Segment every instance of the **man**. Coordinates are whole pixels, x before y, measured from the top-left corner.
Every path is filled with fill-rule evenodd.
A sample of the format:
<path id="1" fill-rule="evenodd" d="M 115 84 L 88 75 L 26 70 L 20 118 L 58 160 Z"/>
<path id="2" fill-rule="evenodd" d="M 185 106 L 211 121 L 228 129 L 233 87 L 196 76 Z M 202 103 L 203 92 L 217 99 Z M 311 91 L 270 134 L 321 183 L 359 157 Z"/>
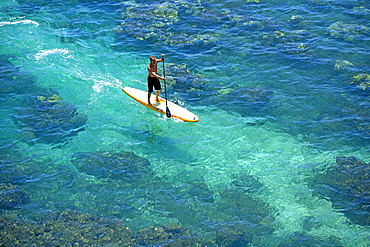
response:
<path id="1" fill-rule="evenodd" d="M 153 91 L 153 86 L 156 91 L 156 101 L 159 102 L 159 95 L 161 91 L 161 85 L 159 79 L 163 80 L 167 80 L 166 79 L 165 77 L 161 77 L 158 75 L 157 74 L 157 64 L 164 61 L 164 56 L 162 53 L 162 59 L 157 60 L 155 56 L 150 56 L 150 63 L 147 68 L 148 70 L 148 104 L 151 105 L 150 99 Z"/>

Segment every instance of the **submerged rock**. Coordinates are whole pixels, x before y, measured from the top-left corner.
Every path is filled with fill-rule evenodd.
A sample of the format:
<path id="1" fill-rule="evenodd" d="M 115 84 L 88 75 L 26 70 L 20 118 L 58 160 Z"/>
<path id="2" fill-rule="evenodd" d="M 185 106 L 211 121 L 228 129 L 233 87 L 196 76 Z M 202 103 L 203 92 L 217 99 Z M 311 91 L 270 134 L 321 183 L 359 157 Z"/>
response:
<path id="1" fill-rule="evenodd" d="M 297 232 L 295 232 L 289 236 L 286 240 L 281 242 L 278 246 L 279 247 L 291 246 L 298 247 L 314 246 L 327 247 L 342 247 L 343 245 L 339 240 L 338 238 L 334 236 L 330 236 L 329 238 L 322 238 L 315 236 L 311 236 L 303 233 Z"/>
<path id="2" fill-rule="evenodd" d="M 357 16 L 361 16 L 361 18 L 369 18 L 370 10 L 370 8 L 363 6 L 359 6 L 357 7 L 353 7 L 351 11 L 351 13 L 356 15 Z"/>
<path id="3" fill-rule="evenodd" d="M 276 30 L 270 30 L 269 32 L 260 34 L 260 39 L 256 41 L 256 45 L 267 47 L 270 49 L 273 47 L 279 52 L 283 55 L 284 59 L 297 59 L 301 60 L 307 59 L 311 59 L 315 52 L 310 48 L 310 39 L 312 38 L 312 34 L 306 30 L 287 30 L 281 27 L 277 27 Z"/>
<path id="4" fill-rule="evenodd" d="M 369 206 L 370 202 L 370 164 L 366 164 L 366 163 L 353 157 L 338 157 L 336 160 L 337 165 L 331 168 L 330 167 L 326 173 L 316 175 L 309 183 L 309 187 L 313 188 L 318 195 L 330 199 L 334 208 L 342 212 L 352 221 L 357 224 L 366 226 L 370 225 L 370 210 Z"/>
<path id="5" fill-rule="evenodd" d="M 367 39 L 370 34 L 370 27 L 358 24 L 349 24 L 343 23 L 340 21 L 338 21 L 329 26 L 328 29 L 329 32 L 332 37 L 342 39 L 346 41 L 357 41 L 361 40 L 366 37 Z"/>
<path id="6" fill-rule="evenodd" d="M 357 87 L 363 90 L 364 90 L 368 89 L 369 91 L 370 85 L 370 75 L 365 73 L 363 73 L 352 77 L 351 85 L 352 84 L 357 85 Z"/>
<path id="7" fill-rule="evenodd" d="M 266 109 L 269 105 L 269 103 L 273 96 L 273 91 L 271 90 L 259 88 L 252 88 L 244 87 L 242 88 L 232 89 L 220 95 L 213 99 L 219 102 L 225 102 L 221 106 L 223 109 L 237 112 L 243 116 L 247 116 L 254 115 L 260 111 Z"/>
<path id="8" fill-rule="evenodd" d="M 182 98 L 189 103 L 195 101 L 198 106 L 199 104 L 206 105 L 217 105 L 225 110 L 237 112 L 243 116 L 248 116 L 255 115 L 256 113 L 269 107 L 269 104 L 273 96 L 273 91 L 268 89 L 243 87 L 237 88 L 222 88 L 215 93 L 214 86 L 209 85 L 208 80 L 200 75 L 194 74 L 187 69 L 186 65 L 172 64 L 166 66 L 168 74 L 176 76 L 170 77 L 166 80 L 169 90 L 177 92 L 176 96 L 181 99 Z M 263 124 L 263 121 L 259 121 L 254 124 Z"/>
<path id="9" fill-rule="evenodd" d="M 216 232 L 216 236 L 215 241 L 218 245 L 219 246 L 231 247 L 244 246 L 250 246 L 250 242 L 248 241 L 246 237 L 247 233 L 244 230 L 246 229 L 242 229 L 238 226 L 234 226 L 230 225 L 232 226 L 225 226 L 220 229 Z"/>
<path id="10" fill-rule="evenodd" d="M 203 178 L 199 179 L 198 179 L 190 181 L 179 187 L 178 189 L 188 201 L 192 201 L 196 204 L 196 201 L 200 201 L 204 203 L 212 203 L 214 202 L 213 193 L 208 187 Z"/>
<path id="11" fill-rule="evenodd" d="M 140 179 L 141 175 L 151 172 L 150 168 L 150 164 L 148 160 L 137 155 L 132 152 L 124 152 L 124 151 L 117 153 L 108 152 L 96 151 L 97 152 L 77 153 L 72 156 L 72 162 L 77 168 L 81 172 L 98 177 L 103 178 L 107 178 L 123 180 L 133 180 Z"/>
<path id="12" fill-rule="evenodd" d="M 168 64 L 166 67 L 166 71 L 169 76 L 166 81 L 167 86 L 169 92 L 176 92 L 177 100 L 181 101 L 183 100 L 189 103 L 196 102 L 197 105 L 202 104 L 209 104 L 208 96 L 214 93 L 214 87 L 212 87 L 208 84 L 208 80 L 201 75 L 190 72 L 185 64 L 182 65 L 178 64 Z"/>
<path id="13" fill-rule="evenodd" d="M 11 61 L 18 59 L 11 55 L 0 55 L 0 95 L 10 95 L 12 96 L 28 92 L 33 89 L 35 84 L 36 78 L 29 73 L 20 71 L 19 67 L 14 65 Z"/>
<path id="14" fill-rule="evenodd" d="M 349 69 L 354 67 L 355 66 L 352 62 L 345 60 L 336 60 L 334 67 L 334 70 L 349 70 Z"/>
<path id="15" fill-rule="evenodd" d="M 86 116 L 79 113 L 75 107 L 63 101 L 57 93 L 46 90 L 35 85 L 36 79 L 32 74 L 20 71 L 18 67 L 15 66 L 8 60 L 17 58 L 10 56 L 0 56 L 0 94 L 9 96 L 4 96 L 4 102 L 9 105 L 15 110 L 15 114 L 12 114 L 14 122 L 22 129 L 18 137 L 23 140 L 32 144 L 36 142 L 51 143 L 58 143 L 66 141 L 68 137 L 73 136 L 84 129 L 83 127 L 87 120 Z"/>
<path id="16" fill-rule="evenodd" d="M 257 191 L 263 186 L 259 181 L 252 176 L 250 175 L 247 175 L 240 177 L 233 181 L 232 184 L 238 188 L 239 188 L 247 192 L 248 193 L 253 193 Z"/>
<path id="17" fill-rule="evenodd" d="M 149 4 L 147 2 L 143 3 L 125 3 L 126 7 L 122 14 L 122 21 L 116 30 L 116 35 L 117 43 L 127 43 L 130 38 L 144 42 L 151 46 L 153 43 L 179 47 L 177 48 L 186 48 L 188 52 L 193 51 L 194 47 L 207 46 L 212 45 L 216 42 L 216 38 L 211 34 L 195 32 L 191 33 L 182 31 L 182 28 L 175 28 L 182 24 L 180 14 L 187 15 L 191 15 L 196 16 L 195 12 L 198 13 L 199 3 L 195 2 L 183 2 L 166 2 L 165 3 L 157 2 Z M 187 11 L 182 11 L 187 8 Z"/>
<path id="18" fill-rule="evenodd" d="M 121 246 L 126 247 L 133 246 L 132 233 L 120 220 L 110 220 L 94 216 L 89 214 L 85 214 L 70 210 L 59 212 L 39 212 L 37 216 L 28 218 L 10 215 L 0 215 L 0 238 L 3 246 Z"/>
<path id="19" fill-rule="evenodd" d="M 13 184 L 19 179 L 23 176 L 23 172 L 19 169 L 17 169 L 17 164 L 21 163 L 23 161 L 21 158 L 22 156 L 20 152 L 12 150 L 6 149 L 0 149 L 0 181 L 3 183 L 9 183 Z"/>
<path id="20" fill-rule="evenodd" d="M 202 91 L 207 85 L 208 87 L 207 80 L 199 75 L 194 74 L 189 71 L 186 65 L 186 64 L 181 65 L 179 64 L 169 64 L 167 65 L 166 66 L 166 70 L 168 75 L 174 75 L 169 77 L 166 81 L 167 85 L 174 91 L 175 91 L 179 92 L 188 91 L 192 93 L 198 93 Z"/>
<path id="21" fill-rule="evenodd" d="M 307 231 L 310 231 L 318 228 L 322 226 L 322 222 L 321 224 L 320 220 L 313 216 L 307 216 L 309 217 L 305 217 L 302 223 L 302 228 Z"/>
<path id="22" fill-rule="evenodd" d="M 273 208 L 261 200 L 251 197 L 242 190 L 238 188 L 226 189 L 222 191 L 218 191 L 218 200 L 210 206 L 207 211 L 210 219 L 216 224 L 220 226 L 216 232 L 216 243 L 220 246 L 247 246 L 256 244 L 256 246 L 260 246 L 259 239 L 260 238 L 273 232 L 274 212 Z"/>
<path id="23" fill-rule="evenodd" d="M 76 107 L 62 100 L 57 93 L 52 93 L 49 95 L 40 95 L 31 98 L 27 101 L 24 102 L 24 107 L 18 109 L 17 113 L 14 118 L 15 123 L 19 125 L 23 129 L 24 129 L 30 133 L 28 142 L 33 143 L 37 142 L 50 143 L 59 143 L 67 141 L 69 137 L 75 136 L 79 132 L 84 130 L 84 126 L 87 120 L 86 116 L 78 112 Z"/>
<path id="24" fill-rule="evenodd" d="M 36 85 L 36 78 L 31 73 L 23 72 L 16 66 L 11 63 L 10 60 L 15 60 L 15 57 L 2 55 L 0 58 L 0 95 L 4 96 L 1 102 L 7 105 L 16 112 L 12 115 L 15 123 L 21 128 L 18 138 L 26 142 L 33 144 L 37 142 L 48 143 L 59 143 L 67 141 L 69 137 L 74 136 L 79 132 L 84 130 L 84 126 L 87 120 L 86 116 L 78 112 L 76 107 L 66 102 L 54 91 L 42 88 Z"/>
<path id="25" fill-rule="evenodd" d="M 237 112 L 244 116 L 248 116 L 255 115 L 256 113 L 269 107 L 269 104 L 273 96 L 273 91 L 268 89 L 243 87 L 237 88 L 224 88 L 215 92 L 214 87 L 209 85 L 208 80 L 200 75 L 194 74 L 187 69 L 186 65 L 172 64 L 166 66 L 168 74 L 176 75 L 172 77 L 169 77 L 166 81 L 169 90 L 177 92 L 176 96 L 179 98 L 184 98 L 186 102 L 190 103 L 196 101 L 197 105 L 201 104 L 204 105 L 217 105 L 225 110 Z M 263 124 L 263 121 L 259 121 L 254 124 Z"/>
<path id="26" fill-rule="evenodd" d="M 28 194 L 16 186 L 8 184 L 0 184 L 0 209 L 4 209 L 8 210 L 10 209 L 14 209 L 19 205 L 28 203 L 30 200 Z"/>
<path id="27" fill-rule="evenodd" d="M 190 232 L 188 229 L 174 225 L 170 225 L 166 226 L 156 226 L 147 228 L 139 231 L 136 235 L 135 243 L 139 246 L 171 246 L 173 247 L 178 246 L 196 246 L 196 239 L 192 237 Z"/>

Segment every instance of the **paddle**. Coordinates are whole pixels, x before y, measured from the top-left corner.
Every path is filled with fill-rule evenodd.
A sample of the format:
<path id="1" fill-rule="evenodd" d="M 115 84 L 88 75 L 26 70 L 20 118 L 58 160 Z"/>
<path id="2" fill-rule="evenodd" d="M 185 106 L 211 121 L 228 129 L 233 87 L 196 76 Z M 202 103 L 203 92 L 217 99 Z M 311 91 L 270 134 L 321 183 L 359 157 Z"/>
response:
<path id="1" fill-rule="evenodd" d="M 166 105 L 166 114 L 167 118 L 171 118 L 171 114 L 167 104 L 167 97 L 166 84 L 166 80 L 164 80 L 165 91 Z M 163 62 L 163 76 L 165 79 L 165 70 L 164 59 Z M 162 55 L 162 58 L 164 58 L 164 55 Z"/>

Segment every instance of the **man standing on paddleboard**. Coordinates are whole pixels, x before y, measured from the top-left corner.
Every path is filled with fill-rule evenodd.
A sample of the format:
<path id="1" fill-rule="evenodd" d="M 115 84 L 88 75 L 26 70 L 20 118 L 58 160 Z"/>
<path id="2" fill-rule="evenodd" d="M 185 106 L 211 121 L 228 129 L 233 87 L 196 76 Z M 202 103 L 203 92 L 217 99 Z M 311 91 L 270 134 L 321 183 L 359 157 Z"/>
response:
<path id="1" fill-rule="evenodd" d="M 166 79 L 165 77 L 161 77 L 158 75 L 157 74 L 157 64 L 164 61 L 164 54 L 162 54 L 162 59 L 156 59 L 156 57 L 154 56 L 150 56 L 150 63 L 147 68 L 148 70 L 148 104 L 151 105 L 150 99 L 153 91 L 153 86 L 156 91 L 156 101 L 159 102 L 159 95 L 161 91 L 161 85 L 159 79 L 163 80 L 167 80 Z"/>

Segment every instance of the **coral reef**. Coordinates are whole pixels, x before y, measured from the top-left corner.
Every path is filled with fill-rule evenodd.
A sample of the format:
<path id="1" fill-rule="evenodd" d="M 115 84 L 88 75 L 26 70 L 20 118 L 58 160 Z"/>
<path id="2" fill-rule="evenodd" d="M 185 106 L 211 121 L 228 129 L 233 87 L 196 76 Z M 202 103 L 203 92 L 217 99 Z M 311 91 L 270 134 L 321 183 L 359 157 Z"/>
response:
<path id="1" fill-rule="evenodd" d="M 311 236 L 303 233 L 297 232 L 292 233 L 287 239 L 281 242 L 278 246 L 279 247 L 291 246 L 298 247 L 314 246 L 327 247 L 340 247 L 344 246 L 336 237 L 332 236 L 328 238 L 322 238 L 314 236 Z"/>
<path id="2" fill-rule="evenodd" d="M 197 240 L 199 240 L 193 237 L 188 229 L 173 225 L 167 226 L 155 226 L 144 229 L 139 231 L 136 235 L 135 241 L 138 246 L 166 246 L 170 247 L 191 246 L 196 246 Z"/>
<path id="3" fill-rule="evenodd" d="M 271 234 L 273 232 L 272 223 L 275 220 L 273 216 L 273 208 L 262 201 L 254 198 L 250 194 L 246 194 L 243 190 L 237 188 L 227 189 L 218 192 L 219 199 L 214 204 L 209 206 L 208 214 L 213 216 L 209 217 L 214 220 L 214 224 L 219 225 L 216 235 L 215 241 L 220 246 L 247 246 L 252 242 L 257 244 L 259 242 L 259 238 L 267 234 Z"/>
<path id="4" fill-rule="evenodd" d="M 11 55 L 0 55 L 0 95 L 7 95 L 7 97 L 14 97 L 14 95 L 21 94 L 28 92 L 33 89 L 36 79 L 31 73 L 20 71 L 19 67 L 15 66 L 11 61 L 18 59 Z"/>
<path id="5" fill-rule="evenodd" d="M 201 203 L 212 203 L 214 202 L 213 193 L 208 187 L 203 178 L 198 178 L 200 179 L 195 179 L 188 181 L 181 186 L 177 188 L 182 195 L 183 198 L 187 198 L 188 201 L 193 201 L 191 202 L 196 203 L 196 201 L 201 201 Z"/>
<path id="6" fill-rule="evenodd" d="M 107 178 L 123 180 L 139 180 L 142 174 L 151 172 L 150 168 L 150 164 L 148 160 L 144 158 L 138 156 L 132 152 L 126 152 L 122 151 L 118 153 L 95 151 L 97 152 L 85 153 L 78 153 L 74 154 L 72 158 L 72 162 L 77 168 L 81 172 L 98 177 L 103 178 Z"/>
<path id="7" fill-rule="evenodd" d="M 359 6 L 357 7 L 353 7 L 353 8 L 351 12 L 351 13 L 356 15 L 356 16 L 360 15 L 360 16 L 365 18 L 369 18 L 370 10 L 370 8 L 363 6 Z"/>
<path id="8" fill-rule="evenodd" d="M 87 120 L 86 116 L 78 112 L 76 107 L 64 101 L 57 92 L 36 86 L 36 78 L 30 73 L 20 71 L 19 68 L 12 64 L 9 60 L 15 60 L 15 57 L 3 54 L 0 58 L 0 95 L 6 95 L 1 103 L 10 106 L 15 112 L 13 116 L 13 120 L 22 130 L 19 137 L 26 142 L 33 144 L 38 142 L 58 144 L 67 141 L 69 137 L 75 136 L 79 132 L 84 130 L 84 126 Z"/>
<path id="9" fill-rule="evenodd" d="M 349 61 L 345 60 L 336 60 L 334 67 L 334 70 L 347 70 L 354 67 L 354 64 Z"/>
<path id="10" fill-rule="evenodd" d="M 257 88 L 241 87 L 242 88 L 230 89 L 212 99 L 218 102 L 222 101 L 226 102 L 220 106 L 226 110 L 233 111 L 237 112 L 243 116 L 249 116 L 259 114 L 257 113 L 264 110 L 269 107 L 269 103 L 273 96 L 273 91 L 271 90 L 261 88 Z"/>
<path id="11" fill-rule="evenodd" d="M 20 152 L 12 150 L 6 149 L 0 149 L 0 182 L 3 183 L 14 183 L 23 177 L 24 177 L 24 172 L 21 171 L 17 166 L 22 160 L 22 156 Z"/>
<path id="12" fill-rule="evenodd" d="M 130 152 L 98 152 L 75 153 L 72 158 L 72 162 L 79 171 L 101 178 L 111 178 L 115 180 L 98 180 L 86 186 L 85 181 L 79 181 L 85 176 L 59 177 L 58 181 L 65 179 L 50 189 L 58 191 L 58 195 L 48 197 L 56 211 L 37 211 L 35 217 L 20 215 L 13 218 L 11 212 L 17 214 L 22 212 L 5 211 L 0 220 L 5 223 L 1 224 L 0 240 L 7 246 L 29 246 L 33 244 L 40 246 L 50 245 L 115 246 L 221 246 L 243 246 L 251 243 L 264 235 L 272 232 L 272 209 L 262 201 L 252 198 L 249 194 L 254 193 L 262 187 L 261 183 L 251 176 L 237 175 L 229 188 L 223 188 L 215 192 L 210 189 L 203 177 L 185 172 L 179 174 L 173 182 L 155 176 L 151 169 L 149 161 Z M 59 205 L 58 198 L 70 195 L 75 209 L 91 212 L 89 214 L 81 213 L 67 209 L 66 205 Z M 32 170 L 22 175 L 37 174 L 42 171 L 46 175 L 45 166 L 33 164 L 22 164 L 27 170 L 33 166 Z M 101 217 L 112 219 L 123 217 L 129 221 L 138 222 L 134 234 L 120 220 L 110 220 Z M 8 170 L 18 162 L 14 158 L 14 154 L 3 152 L 3 160 L 9 164 Z M 203 230 L 207 235 L 193 233 L 194 228 Z M 54 165 L 48 169 L 61 169 Z M 33 197 L 38 197 L 37 192 L 33 191 Z M 69 176 L 69 171 L 64 175 Z"/>
<path id="13" fill-rule="evenodd" d="M 337 165 L 328 169 L 326 173 L 316 175 L 313 179 L 309 181 L 309 187 L 313 188 L 316 194 L 325 198 L 329 198 L 334 208 L 343 213 L 353 222 L 357 224 L 366 226 L 370 225 L 369 193 L 370 189 L 370 165 L 354 157 L 338 157 L 336 160 Z"/>
<path id="14" fill-rule="evenodd" d="M 225 102 L 219 106 L 226 110 L 238 112 L 243 116 L 249 116 L 259 111 L 266 109 L 269 105 L 269 103 L 273 96 L 273 91 L 265 89 L 259 88 L 239 87 L 241 88 L 225 88 L 218 90 L 216 97 L 214 88 L 209 85 L 207 80 L 201 76 L 193 74 L 187 69 L 186 65 L 170 64 L 166 67 L 168 74 L 177 75 L 174 77 L 169 77 L 166 82 L 169 89 L 178 92 L 177 97 L 185 97 L 187 102 L 191 103 L 192 101 L 196 101 L 197 105 L 202 104 L 206 105 L 217 104 L 221 102 Z"/>
<path id="15" fill-rule="evenodd" d="M 132 233 L 120 220 L 112 220 L 101 218 L 88 214 L 83 214 L 76 211 L 68 210 L 60 212 L 40 212 L 37 216 L 29 218 L 22 217 L 18 215 L 4 214 L 0 216 L 0 241 L 3 246 L 133 246 Z"/>
<path id="16" fill-rule="evenodd" d="M 135 247 L 154 246 L 180 247 L 187 246 L 204 246 L 204 240 L 200 237 L 192 233 L 189 229 L 174 225 L 170 225 L 164 226 L 158 225 L 141 229 L 135 234 L 120 220 L 115 220 L 99 217 L 84 213 L 72 210 L 66 210 L 62 211 L 41 211 L 35 216 L 24 217 L 16 213 L 4 213 L 0 215 L 0 241 L 3 246 L 121 246 L 125 247 L 137 246 Z"/>
<path id="17" fill-rule="evenodd" d="M 14 185 L 8 184 L 0 184 L 0 209 L 4 209 L 8 210 L 10 209 L 14 209 L 19 205 L 28 203 L 30 200 L 28 194 L 18 187 Z"/>
<path id="18" fill-rule="evenodd" d="M 370 27 L 364 26 L 365 25 L 353 24 L 349 24 L 343 23 L 340 21 L 334 23 L 328 27 L 328 33 L 329 31 L 331 37 L 353 42 L 355 41 L 362 40 L 363 37 L 368 37 L 370 33 Z"/>
<path id="19" fill-rule="evenodd" d="M 316 229 L 322 226 L 323 225 L 320 221 L 320 220 L 313 216 L 309 216 L 305 217 L 302 223 L 302 226 L 304 230 L 309 231 Z"/>
<path id="20" fill-rule="evenodd" d="M 122 21 L 116 31 L 116 37 L 119 43 L 124 40 L 127 45 L 126 35 L 131 38 L 149 43 L 154 43 L 179 47 L 177 48 L 194 47 L 213 45 L 217 41 L 213 36 L 205 32 L 199 33 L 180 32 L 181 29 L 173 27 L 175 23 L 179 24 L 181 19 L 179 12 L 179 9 L 187 9 L 186 13 L 194 14 L 194 11 L 198 11 L 199 4 L 195 2 L 186 2 L 181 1 L 177 2 L 169 2 L 149 4 L 147 3 L 126 3 L 126 7 L 124 12 L 122 12 Z"/>
<path id="21" fill-rule="evenodd" d="M 352 84 L 357 85 L 357 87 L 363 90 L 369 89 L 370 85 L 370 75 L 365 73 L 362 73 L 355 76 L 353 76 L 351 83 Z"/>
<path id="22" fill-rule="evenodd" d="M 23 107 L 19 107 L 14 118 L 15 123 L 19 125 L 23 129 L 30 133 L 30 143 L 40 142 L 49 143 L 59 143 L 67 141 L 69 137 L 75 136 L 79 132 L 84 130 L 84 126 L 87 120 L 86 116 L 78 112 L 77 108 L 61 99 L 57 93 L 51 92 L 48 96 L 46 93 L 36 96 L 29 96 L 23 103 Z"/>
<path id="23" fill-rule="evenodd" d="M 256 179 L 252 176 L 250 175 L 247 175 L 236 178 L 232 183 L 232 184 L 238 188 L 239 188 L 248 193 L 253 193 L 259 190 L 263 185 Z"/>
<path id="24" fill-rule="evenodd" d="M 216 236 L 215 241 L 218 245 L 219 246 L 231 247 L 242 246 L 249 246 L 249 241 L 245 238 L 246 232 L 239 226 L 234 226 L 230 225 L 232 226 L 225 226 L 220 229 L 216 232 Z"/>
<path id="25" fill-rule="evenodd" d="M 190 72 L 185 64 L 181 65 L 177 64 L 167 64 L 166 67 L 167 74 L 169 75 L 165 83 L 168 85 L 168 90 L 175 92 L 186 98 L 186 101 L 190 103 L 193 101 L 197 101 L 197 104 L 199 104 L 199 98 L 204 97 L 206 90 L 213 90 L 209 86 L 208 82 L 205 78 L 200 75 L 194 74 Z"/>

